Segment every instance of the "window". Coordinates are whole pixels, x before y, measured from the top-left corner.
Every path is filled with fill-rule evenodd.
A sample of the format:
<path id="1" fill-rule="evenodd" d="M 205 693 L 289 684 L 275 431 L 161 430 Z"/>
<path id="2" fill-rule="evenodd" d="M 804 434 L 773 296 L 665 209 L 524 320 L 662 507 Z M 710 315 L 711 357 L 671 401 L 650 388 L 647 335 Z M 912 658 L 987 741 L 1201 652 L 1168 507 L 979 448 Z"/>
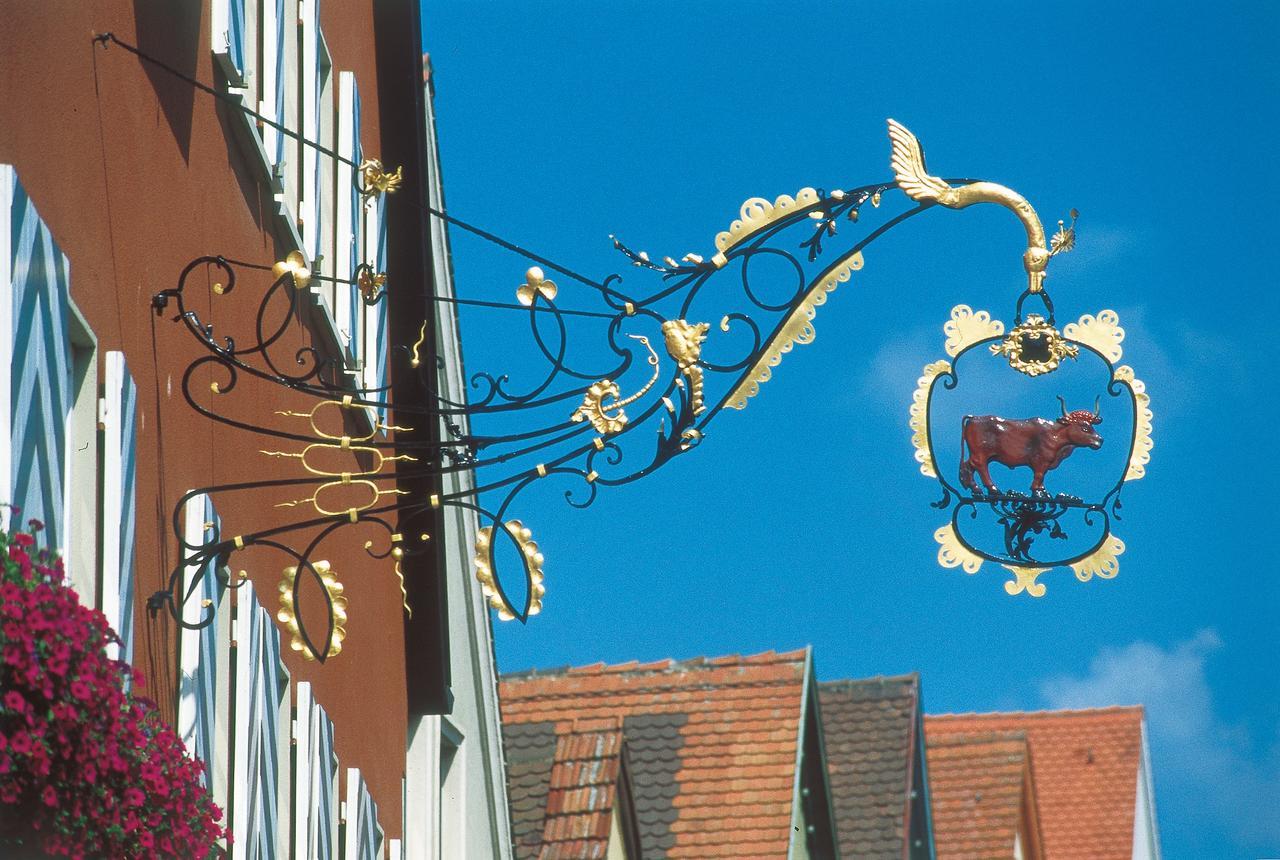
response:
<path id="1" fill-rule="evenodd" d="M 287 128 L 286 101 L 286 84 L 288 63 L 286 34 L 286 0 L 261 0 L 261 41 L 262 45 L 261 98 L 258 113 Z M 278 182 L 285 159 L 285 136 L 269 125 L 262 128 L 262 139 L 270 164 L 276 171 L 277 191 L 283 190 Z"/>
<path id="2" fill-rule="evenodd" d="M 357 357 L 362 303 L 358 288 L 353 285 L 344 288 L 341 282 L 350 282 L 362 261 L 364 229 L 363 223 L 364 209 L 362 196 L 358 190 L 354 168 L 343 160 L 337 164 L 334 275 L 338 280 L 334 311 L 339 334 L 353 358 Z M 344 71 L 339 73 L 338 154 L 342 159 L 359 164 L 362 159 L 360 139 L 360 97 L 354 73 Z"/>
<path id="3" fill-rule="evenodd" d="M 136 409 L 137 391 L 122 352 L 110 351 L 105 354 L 105 383 L 100 408 L 100 423 L 102 428 L 101 523 L 102 554 L 101 607 L 109 622 L 120 638 L 121 645 L 108 645 L 108 655 L 131 662 L 133 648 L 134 566 L 136 455 Z"/>
<path id="4" fill-rule="evenodd" d="M 311 142 L 323 143 L 322 129 L 324 114 L 324 94 L 332 92 L 328 85 L 331 63 L 320 27 L 319 12 L 320 0 L 299 0 L 301 28 L 302 136 Z M 323 188 L 322 176 L 329 159 L 311 146 L 303 146 L 300 154 L 301 170 L 299 185 L 301 196 L 299 211 L 304 252 L 313 263 L 323 256 L 322 194 Z"/>
<path id="5" fill-rule="evenodd" d="M 231 805 L 232 857 L 268 860 L 287 857 L 290 837 L 288 824 L 289 758 L 281 752 L 290 749 L 290 709 L 288 673 L 280 659 L 280 638 L 268 612 L 259 605 L 250 582 L 239 589 L 236 618 L 237 644 L 234 657 L 235 703 L 235 732 Z"/>
<path id="6" fill-rule="evenodd" d="M 316 860 L 332 860 L 337 857 L 338 797 L 338 760 L 333 746 L 334 728 L 323 708 L 314 701 L 310 683 L 301 681 L 297 687 L 297 698 L 294 747 L 295 833 L 296 856 Z"/>

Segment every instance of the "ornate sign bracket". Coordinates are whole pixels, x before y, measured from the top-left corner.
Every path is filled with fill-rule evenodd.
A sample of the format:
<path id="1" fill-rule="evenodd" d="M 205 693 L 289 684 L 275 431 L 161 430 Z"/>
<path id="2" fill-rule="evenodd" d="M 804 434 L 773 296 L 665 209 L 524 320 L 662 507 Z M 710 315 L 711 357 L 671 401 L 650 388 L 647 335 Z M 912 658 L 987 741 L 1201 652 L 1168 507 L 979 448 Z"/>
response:
<path id="1" fill-rule="evenodd" d="M 615 239 L 614 244 L 633 266 L 659 276 L 660 284 L 648 294 L 630 295 L 616 273 L 596 286 L 604 307 L 596 313 L 560 306 L 558 286 L 538 267 L 528 269 L 512 307 L 526 314 L 530 338 L 544 368 L 521 381 L 517 374 L 474 373 L 468 403 L 433 396 L 436 365 L 419 355 L 428 323 L 416 343 L 393 345 L 388 358 L 399 381 L 415 379 L 423 395 L 413 403 L 391 402 L 389 387 L 353 389 L 340 365 L 310 348 L 282 351 L 284 333 L 303 311 L 302 293 L 315 279 L 301 258 L 280 262 L 263 282 L 252 332 L 219 335 L 183 299 L 189 276 L 216 270 L 216 303 L 236 300 L 238 279 L 269 269 L 209 255 L 190 262 L 173 287 L 154 296 L 157 314 L 171 309 L 202 350 L 182 376 L 182 392 L 193 408 L 213 421 L 268 438 L 261 455 L 297 461 L 298 477 L 200 488 L 180 499 L 174 513 L 174 531 L 181 542 L 180 513 L 192 495 L 274 494 L 276 504 L 301 513 L 290 523 L 182 549 L 167 589 L 151 598 L 154 611 L 166 606 L 183 627 L 210 624 L 213 612 L 196 621 L 184 620 L 182 576 L 186 567 L 262 545 L 286 555 L 282 608 L 302 654 L 322 661 L 335 653 L 347 609 L 323 556 L 324 542 L 341 529 L 374 529 L 364 548 L 399 577 L 405 559 L 424 551 L 430 511 L 446 506 L 473 510 L 483 522 L 475 550 L 476 575 L 498 616 L 525 621 L 540 610 L 544 593 L 543 557 L 531 531 L 513 515 L 523 493 L 552 483 L 573 507 L 588 508 L 601 490 L 638 480 L 698 446 L 723 409 L 744 409 L 789 351 L 814 339 L 816 311 L 863 266 L 865 248 L 893 227 L 938 205 L 957 209 L 988 201 L 1008 208 L 1021 220 L 1029 241 L 1022 260 L 1028 277 L 1014 330 L 1002 341 L 989 316 L 956 313 L 948 327 L 948 352 L 958 364 L 963 351 L 993 347 L 1024 363 L 1061 361 L 1063 349 L 1094 350 L 1104 328 L 1078 323 L 1059 343 L 1036 325 L 1053 325 L 1053 311 L 1043 285 L 1048 261 L 1074 243 L 1074 228 L 1063 227 L 1048 245 L 1037 214 L 1022 196 L 996 183 L 940 179 L 926 173 L 921 145 L 904 126 L 889 120 L 894 180 L 843 190 L 802 189 L 794 196 L 749 199 L 707 257 L 692 253 L 658 262 Z M 235 418 L 224 407 L 243 375 L 279 386 L 313 403 L 309 410 L 282 410 L 260 427 Z M 911 410 L 920 470 L 937 478 L 928 420 L 934 389 L 954 387 L 958 371 L 950 362 L 930 364 Z M 973 493 L 939 478 L 945 493 L 965 506 L 1035 508 L 1048 524 L 1061 501 Z M 475 471 L 474 487 L 422 498 L 400 489 L 405 480 Z M 969 568 L 974 557 L 1034 566 L 1029 558 L 985 554 L 952 529 L 939 559 Z M 608 366 L 590 368 L 570 359 L 571 332 L 595 324 Z M 299 601 L 305 580 L 315 582 L 329 609 L 324 635 L 308 633 Z M 364 265 L 358 286 L 367 302 L 385 301 L 395 283 Z M 441 441 L 405 441 L 396 431 L 435 421 Z M 1145 396 L 1126 368 L 1113 368 L 1111 392 Z M 899 187 L 912 205 L 881 218 L 882 197 Z M 1049 316 L 1022 315 L 1022 301 L 1038 296 Z M 1118 491 L 1088 510 L 1104 517 L 1119 506 Z M 499 552 L 516 558 L 520 575 L 502 574 Z M 396 184 L 365 181 L 362 193 L 390 193 Z M 1022 514 L 1014 530 L 1041 531 Z M 288 536 L 306 534 L 304 549 L 290 548 Z M 1106 565 L 1097 552 L 1074 563 Z M 479 432 L 503 424 L 516 430 L 500 434 Z M 348 420 L 358 413 L 369 419 L 360 426 Z M 372 428 L 353 436 L 349 426 Z"/>

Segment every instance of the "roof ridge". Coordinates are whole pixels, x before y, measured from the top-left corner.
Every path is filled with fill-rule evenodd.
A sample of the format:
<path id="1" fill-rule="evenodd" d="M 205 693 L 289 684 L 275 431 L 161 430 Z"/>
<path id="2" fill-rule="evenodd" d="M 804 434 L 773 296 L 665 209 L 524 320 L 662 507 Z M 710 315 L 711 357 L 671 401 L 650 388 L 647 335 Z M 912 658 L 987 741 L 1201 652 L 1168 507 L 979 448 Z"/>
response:
<path id="1" fill-rule="evenodd" d="M 989 719 L 1013 717 L 1022 718 L 1056 718 L 1094 715 L 1135 713 L 1140 716 L 1145 716 L 1145 705 L 1115 705 L 1089 708 L 1045 709 L 1030 711 L 1011 711 L 967 712 L 932 714 L 924 714 L 926 720 L 939 721 L 958 721 L 964 719 Z"/>
<path id="2" fill-rule="evenodd" d="M 893 682 L 911 682 L 918 686 L 920 682 L 920 674 L 918 670 L 912 672 L 894 675 L 877 675 L 866 678 L 847 678 L 818 681 L 819 688 L 835 688 L 857 684 L 869 684 L 878 682 L 882 684 Z"/>
<path id="3" fill-rule="evenodd" d="M 554 677 L 613 674 L 623 675 L 638 674 L 650 674 L 699 668 L 714 669 L 746 665 L 764 665 L 780 663 L 802 662 L 807 652 L 807 647 L 780 652 L 771 649 L 748 655 L 733 654 L 715 657 L 697 656 L 680 660 L 672 658 L 643 662 L 632 660 L 614 664 L 599 662 L 578 666 L 566 665 L 548 669 L 533 668 L 500 674 L 499 681 L 515 681 Z"/>

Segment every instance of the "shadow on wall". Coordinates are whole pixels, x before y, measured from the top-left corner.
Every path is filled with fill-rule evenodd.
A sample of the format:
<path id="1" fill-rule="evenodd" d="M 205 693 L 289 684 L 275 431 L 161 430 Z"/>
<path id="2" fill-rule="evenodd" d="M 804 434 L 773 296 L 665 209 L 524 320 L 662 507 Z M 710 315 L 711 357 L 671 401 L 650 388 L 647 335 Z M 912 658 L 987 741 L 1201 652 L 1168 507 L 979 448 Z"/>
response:
<path id="1" fill-rule="evenodd" d="M 138 47 L 144 52 L 155 57 L 186 75 L 196 78 L 202 11 L 207 5 L 202 3 L 173 3 L 166 0 L 134 0 Z M 152 64 L 143 62 L 142 66 L 151 82 L 158 101 L 185 162 L 189 163 L 193 108 L 196 92 L 194 88 Z"/>

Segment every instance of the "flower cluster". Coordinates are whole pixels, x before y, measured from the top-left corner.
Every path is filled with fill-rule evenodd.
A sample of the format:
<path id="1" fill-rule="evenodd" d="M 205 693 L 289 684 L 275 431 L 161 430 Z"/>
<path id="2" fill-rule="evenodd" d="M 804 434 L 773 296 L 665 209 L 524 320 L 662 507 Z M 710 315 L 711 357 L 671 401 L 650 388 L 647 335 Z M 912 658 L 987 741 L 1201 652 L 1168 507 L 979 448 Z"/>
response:
<path id="1" fill-rule="evenodd" d="M 32 533 L 0 531 L 0 845 L 24 843 L 55 857 L 203 857 L 225 833 L 218 823 L 222 814 L 201 784 L 202 763 L 187 756 L 182 741 L 158 714 L 154 703 L 125 690 L 132 670 L 123 662 L 109 658 L 105 646 L 117 640 L 103 613 L 81 605 L 76 592 L 65 584 L 62 560 L 36 547 Z M 32 532 L 38 533 L 41 524 L 32 520 Z"/>

